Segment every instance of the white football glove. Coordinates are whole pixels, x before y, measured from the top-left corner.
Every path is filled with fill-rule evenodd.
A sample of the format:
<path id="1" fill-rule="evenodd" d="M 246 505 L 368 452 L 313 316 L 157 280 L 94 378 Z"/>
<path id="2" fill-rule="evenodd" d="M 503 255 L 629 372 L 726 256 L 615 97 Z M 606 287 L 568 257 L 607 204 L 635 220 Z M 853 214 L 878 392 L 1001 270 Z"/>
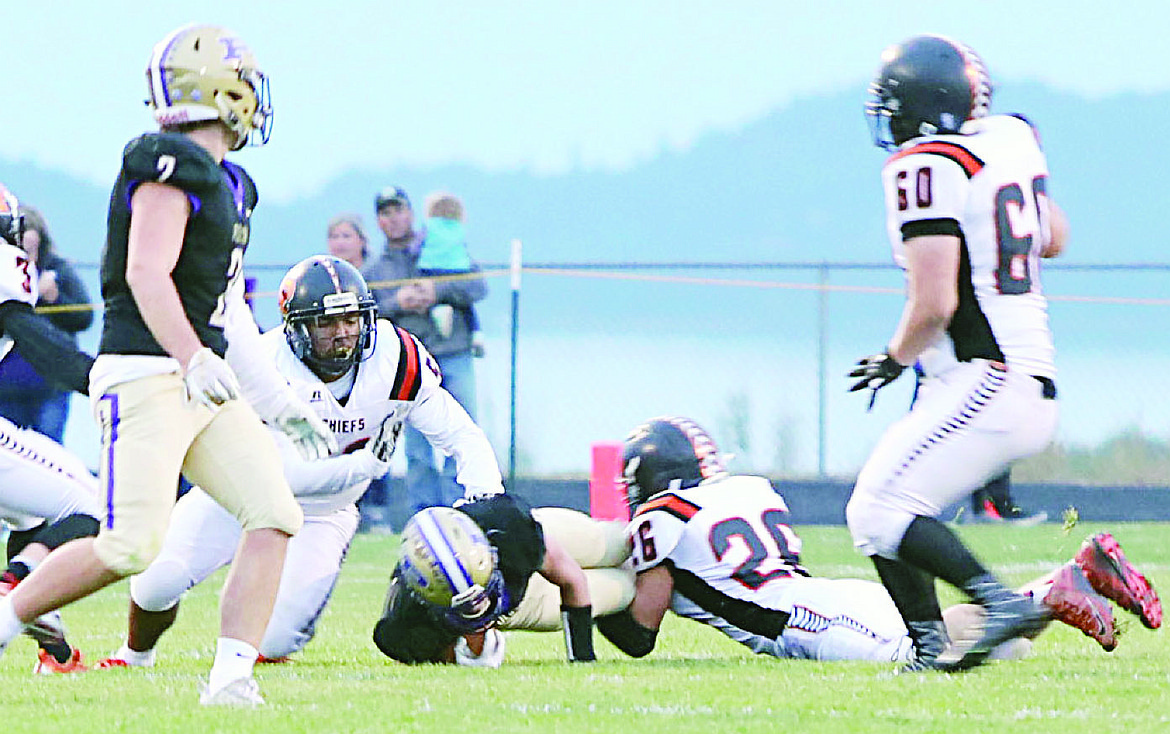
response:
<path id="1" fill-rule="evenodd" d="M 337 441 L 332 432 L 320 417 L 310 408 L 299 399 L 292 399 L 272 419 L 272 424 L 288 436 L 306 461 L 312 461 L 326 458 L 338 451 Z"/>
<path id="2" fill-rule="evenodd" d="M 201 403 L 211 409 L 239 396 L 240 387 L 235 374 L 225 360 L 218 356 L 209 347 L 202 347 L 191 357 L 184 370 L 183 379 L 188 401 Z"/>
<path id="3" fill-rule="evenodd" d="M 456 664 L 472 667 L 499 668 L 503 661 L 505 650 L 505 638 L 502 632 L 494 628 L 490 628 L 485 632 L 483 652 L 478 656 L 474 655 L 464 637 L 460 637 L 457 641 L 454 649 Z"/>
<path id="4" fill-rule="evenodd" d="M 382 462 L 389 462 L 394 451 L 398 437 L 402 429 L 402 422 L 390 416 L 383 420 L 377 432 L 372 438 L 368 445 L 375 458 Z"/>

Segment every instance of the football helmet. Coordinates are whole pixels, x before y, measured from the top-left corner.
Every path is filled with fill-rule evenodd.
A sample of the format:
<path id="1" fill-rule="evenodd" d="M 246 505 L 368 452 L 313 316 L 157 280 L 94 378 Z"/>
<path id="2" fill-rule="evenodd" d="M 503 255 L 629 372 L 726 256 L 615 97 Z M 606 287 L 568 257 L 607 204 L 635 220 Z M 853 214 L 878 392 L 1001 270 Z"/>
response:
<path id="1" fill-rule="evenodd" d="M 18 200 L 7 188 L 0 184 L 0 236 L 6 242 L 16 247 L 22 247 L 22 241 L 25 228 L 24 216 L 20 209 Z"/>
<path id="2" fill-rule="evenodd" d="M 377 303 L 360 272 L 348 262 L 329 255 L 316 255 L 308 258 L 293 266 L 282 279 L 278 292 L 278 306 L 282 317 L 286 339 L 295 356 L 316 372 L 340 374 L 372 354 L 376 338 L 375 320 L 377 315 Z M 361 316 L 361 328 L 355 348 L 347 354 L 340 356 L 318 354 L 314 348 L 312 327 L 318 326 L 318 318 L 357 314 Z"/>
<path id="3" fill-rule="evenodd" d="M 450 507 L 431 507 L 416 513 L 408 522 L 402 533 L 400 567 L 407 586 L 428 605 L 434 616 L 460 632 L 473 632 L 487 628 L 497 615 L 492 613 L 503 607 L 504 581 L 498 566 L 497 552 L 478 525 L 466 514 Z"/>
<path id="4" fill-rule="evenodd" d="M 866 110 L 875 144 L 892 151 L 908 140 L 924 135 L 958 132 L 964 122 L 986 116 L 989 112 L 993 84 L 979 55 L 965 45 L 941 36 L 924 35 L 912 38 L 884 50 L 880 69 L 869 89 L 870 97 Z"/>
<path id="5" fill-rule="evenodd" d="M 147 103 L 153 110 L 156 121 L 163 126 L 220 119 L 235 136 L 230 149 L 238 150 L 246 144 L 263 145 L 269 140 L 273 115 L 267 77 L 261 72 L 251 51 L 239 37 L 227 29 L 211 25 L 188 25 L 175 30 L 155 46 L 146 71 L 149 93 Z"/>
<path id="6" fill-rule="evenodd" d="M 727 473 L 717 446 L 708 433 L 700 426 L 689 419 L 681 417 L 663 417 L 651 420 L 633 429 L 624 442 L 621 482 L 625 485 L 631 513 L 657 493 L 694 487 L 704 481 Z"/>

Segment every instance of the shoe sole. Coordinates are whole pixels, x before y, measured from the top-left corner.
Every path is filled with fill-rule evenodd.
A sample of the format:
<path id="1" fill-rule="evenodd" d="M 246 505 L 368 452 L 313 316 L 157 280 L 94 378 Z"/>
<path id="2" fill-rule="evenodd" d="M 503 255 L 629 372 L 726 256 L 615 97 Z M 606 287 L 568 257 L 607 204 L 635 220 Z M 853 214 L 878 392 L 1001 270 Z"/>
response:
<path id="1" fill-rule="evenodd" d="M 1147 579 L 1129 562 L 1116 539 L 1110 533 L 1101 533 L 1090 538 L 1076 556 L 1075 561 L 1097 592 L 1111 599 L 1128 611 L 1138 616 L 1148 629 L 1158 629 L 1162 622 L 1162 608 L 1159 597 Z M 1101 565 L 1107 565 L 1108 571 L 1102 573 Z"/>
<path id="2" fill-rule="evenodd" d="M 1062 585 L 1055 585 L 1044 599 L 1044 604 L 1050 611 L 1054 619 L 1076 628 L 1093 639 L 1107 652 L 1112 652 L 1117 646 L 1118 642 L 1110 608 L 1107 601 L 1092 590 L 1078 568 L 1066 567 L 1071 571 L 1062 569 L 1061 573 L 1072 573 L 1080 577 L 1079 582 L 1074 578 Z M 1093 604 L 1094 598 L 1099 602 L 1100 606 Z"/>

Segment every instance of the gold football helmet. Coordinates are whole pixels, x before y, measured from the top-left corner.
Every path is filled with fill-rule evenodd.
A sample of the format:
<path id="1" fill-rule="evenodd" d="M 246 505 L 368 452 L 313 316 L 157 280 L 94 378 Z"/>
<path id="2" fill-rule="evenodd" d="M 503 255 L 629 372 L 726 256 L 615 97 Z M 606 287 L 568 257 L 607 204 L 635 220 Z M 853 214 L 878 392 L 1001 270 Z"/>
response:
<path id="1" fill-rule="evenodd" d="M 237 151 L 246 144 L 262 145 L 269 140 L 273 115 L 267 77 L 261 72 L 251 51 L 239 37 L 225 28 L 209 25 L 188 25 L 174 31 L 155 46 L 146 73 L 150 95 L 147 103 L 153 110 L 156 121 L 163 126 L 219 119 L 236 135 L 231 148 Z"/>
<path id="2" fill-rule="evenodd" d="M 498 608 L 503 588 L 503 579 L 497 567 L 496 552 L 484 533 L 468 515 L 450 507 L 432 507 L 420 511 L 409 520 L 403 531 L 400 563 L 405 581 L 416 594 L 433 607 L 434 613 L 458 629 L 476 629 L 494 619 L 491 613 Z"/>

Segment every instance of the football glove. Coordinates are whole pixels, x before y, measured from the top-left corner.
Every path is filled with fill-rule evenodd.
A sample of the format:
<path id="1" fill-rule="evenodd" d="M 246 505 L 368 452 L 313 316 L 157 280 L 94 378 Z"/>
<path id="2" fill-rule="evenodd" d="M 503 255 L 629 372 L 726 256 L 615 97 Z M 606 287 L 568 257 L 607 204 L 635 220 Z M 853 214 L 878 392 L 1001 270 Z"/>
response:
<path id="1" fill-rule="evenodd" d="M 226 361 L 217 355 L 209 347 L 202 347 L 191 357 L 184 370 L 183 379 L 188 400 L 213 408 L 239 396 L 239 384 L 234 373 Z"/>
<path id="2" fill-rule="evenodd" d="M 374 457 L 381 462 L 389 462 L 394 451 L 398 437 L 402 429 L 402 423 L 393 416 L 389 416 L 383 420 L 378 430 L 369 443 L 369 447 Z"/>
<path id="3" fill-rule="evenodd" d="M 288 400 L 285 405 L 272 419 L 271 423 L 289 437 L 305 460 L 310 461 L 327 458 L 338 450 L 336 439 L 332 432 L 316 413 L 299 399 Z"/>
<path id="4" fill-rule="evenodd" d="M 454 650 L 456 663 L 465 666 L 476 667 L 499 668 L 503 661 L 505 650 L 505 638 L 502 632 L 494 628 L 488 628 L 484 634 L 484 645 L 481 653 L 478 657 L 472 652 L 465 638 L 461 637 L 457 640 Z"/>
<path id="5" fill-rule="evenodd" d="M 872 409 L 878 390 L 897 379 L 905 368 L 886 352 L 868 356 L 860 360 L 852 371 L 847 376 L 851 378 L 860 378 L 850 387 L 850 392 L 866 389 L 871 390 L 870 400 L 867 410 Z"/>

